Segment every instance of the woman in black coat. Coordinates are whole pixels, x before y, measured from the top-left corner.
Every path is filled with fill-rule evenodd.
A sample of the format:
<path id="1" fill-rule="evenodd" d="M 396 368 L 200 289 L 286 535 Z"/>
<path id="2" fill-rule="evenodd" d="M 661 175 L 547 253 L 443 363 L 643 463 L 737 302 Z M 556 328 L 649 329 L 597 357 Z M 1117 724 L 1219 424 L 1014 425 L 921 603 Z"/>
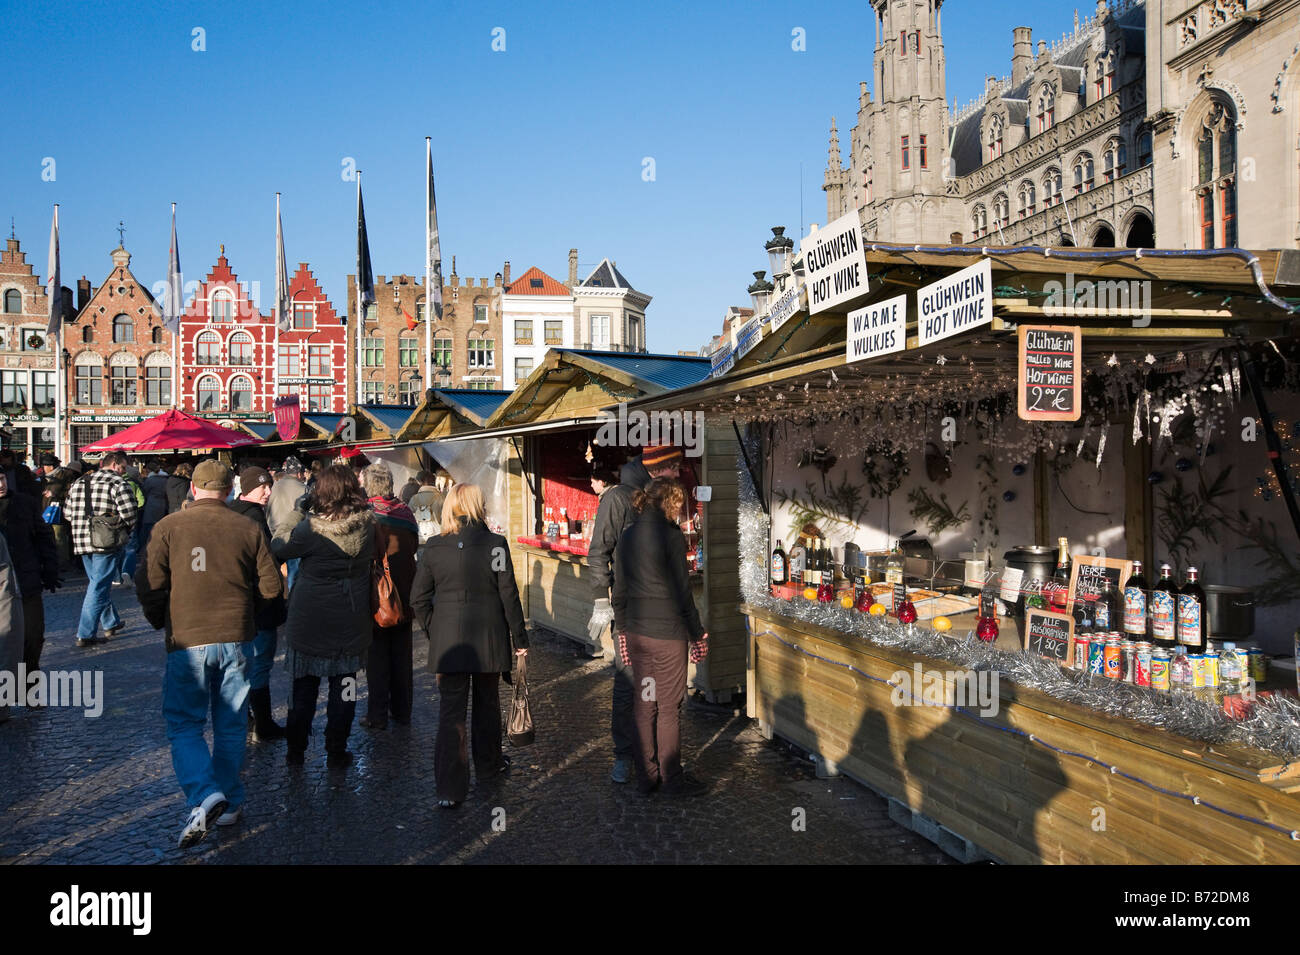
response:
<path id="1" fill-rule="evenodd" d="M 657 478 L 632 498 L 639 516 L 622 534 L 616 548 L 612 598 L 619 652 L 624 666 L 630 668 L 635 688 L 653 687 L 654 692 L 637 692 L 634 697 L 634 752 L 639 790 L 646 795 L 660 788 L 671 795 L 700 795 L 708 787 L 681 769 L 679 711 L 686 689 L 688 646 L 691 659 L 699 663 L 707 652 L 707 638 L 692 597 L 687 564 L 685 538 L 677 522 L 687 499 L 682 484 L 670 478 Z"/>
<path id="2" fill-rule="evenodd" d="M 472 748 L 477 778 L 483 780 L 505 771 L 510 760 L 502 754 L 502 724 L 499 697 L 499 677 L 510 672 L 514 654 L 527 654 L 528 640 L 508 545 L 505 538 L 488 530 L 484 523 L 485 509 L 482 492 L 474 485 L 458 484 L 448 493 L 442 508 L 441 532 L 421 546 L 410 602 L 430 641 L 428 668 L 437 675 L 440 697 L 439 727 L 435 749 L 435 774 L 440 808 L 455 808 L 467 797 L 469 784 L 466 713 L 472 687 L 473 702 Z"/>

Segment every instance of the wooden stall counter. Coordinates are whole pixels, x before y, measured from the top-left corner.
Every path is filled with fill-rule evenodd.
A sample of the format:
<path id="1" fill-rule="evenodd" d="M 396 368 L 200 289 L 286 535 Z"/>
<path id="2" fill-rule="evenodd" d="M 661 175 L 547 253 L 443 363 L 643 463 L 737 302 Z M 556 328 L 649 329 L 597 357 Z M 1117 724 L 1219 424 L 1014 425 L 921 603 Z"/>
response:
<path id="1" fill-rule="evenodd" d="M 1230 744 L 1207 744 L 1061 700 L 1003 679 L 968 682 L 952 663 L 892 648 L 750 605 L 741 605 L 749 624 L 748 708 L 764 728 L 837 765 L 840 770 L 1008 863 L 1300 863 L 1300 768 L 1259 750 Z M 959 685 L 968 696 L 960 708 L 953 705 Z"/>

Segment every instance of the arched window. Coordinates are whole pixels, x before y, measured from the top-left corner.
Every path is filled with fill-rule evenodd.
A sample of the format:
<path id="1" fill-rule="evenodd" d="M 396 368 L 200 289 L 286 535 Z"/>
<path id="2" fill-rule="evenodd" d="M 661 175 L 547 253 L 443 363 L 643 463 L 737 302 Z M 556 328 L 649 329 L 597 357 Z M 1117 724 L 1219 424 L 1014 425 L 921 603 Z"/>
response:
<path id="1" fill-rule="evenodd" d="M 1003 154 L 1004 134 L 1004 128 L 1002 119 L 1000 115 L 995 115 L 990 119 L 988 133 L 988 160 L 992 161 L 999 157 Z"/>
<path id="2" fill-rule="evenodd" d="M 229 290 L 219 289 L 212 293 L 211 300 L 211 321 L 217 323 L 224 323 L 234 321 L 234 302 L 233 297 Z"/>
<path id="3" fill-rule="evenodd" d="M 1124 175 L 1126 171 L 1126 147 L 1122 141 L 1116 139 L 1110 141 L 1105 148 L 1103 163 L 1104 181 L 1109 182 Z"/>
<path id="4" fill-rule="evenodd" d="M 1036 190 L 1032 181 L 1027 180 L 1020 185 L 1018 193 L 1018 212 L 1021 219 L 1034 215 L 1036 211 Z"/>
<path id="5" fill-rule="evenodd" d="M 981 238 L 987 233 L 988 227 L 988 218 L 986 208 L 982 205 L 978 205 L 974 208 L 972 219 L 973 233 L 975 238 Z"/>
<path id="6" fill-rule="evenodd" d="M 1103 57 L 1097 59 L 1095 64 L 1094 85 L 1094 99 L 1098 100 L 1113 93 L 1115 86 L 1116 64 L 1117 56 L 1112 52 Z"/>
<path id="7" fill-rule="evenodd" d="M 1036 114 L 1037 118 L 1037 132 L 1042 133 L 1051 128 L 1054 123 L 1055 88 L 1046 83 L 1040 90 L 1037 102 Z"/>
<path id="8" fill-rule="evenodd" d="M 134 343 L 134 323 L 128 315 L 120 314 L 113 318 L 112 335 L 113 343 Z"/>
<path id="9" fill-rule="evenodd" d="M 1074 174 L 1074 194 L 1078 195 L 1088 192 L 1093 188 L 1095 171 L 1093 157 L 1087 152 L 1081 154 L 1075 159 Z"/>
<path id="10" fill-rule="evenodd" d="M 1004 227 L 1009 224 L 1009 200 L 1006 193 L 996 195 L 993 202 L 995 224 L 999 226 Z"/>
<path id="11" fill-rule="evenodd" d="M 160 326 L 155 326 L 151 331 L 151 343 L 155 345 L 161 345 L 163 342 L 163 328 Z"/>
<path id="12" fill-rule="evenodd" d="M 252 410 L 253 404 L 253 382 L 247 377 L 239 374 L 230 381 L 230 412 L 247 412 Z"/>
<path id="13" fill-rule="evenodd" d="M 12 314 L 18 314 L 22 312 L 22 292 L 16 289 L 9 289 L 4 294 L 4 312 Z"/>
<path id="14" fill-rule="evenodd" d="M 196 339 L 196 364 L 218 364 L 220 353 L 220 337 L 214 332 L 206 331 L 199 334 Z"/>
<path id="15" fill-rule="evenodd" d="M 1143 168 L 1151 164 L 1153 156 L 1152 143 L 1152 137 L 1150 131 L 1144 131 L 1138 135 L 1136 151 L 1137 163 L 1137 168 Z"/>
<path id="16" fill-rule="evenodd" d="M 92 344 L 94 341 L 94 332 L 93 327 L 88 324 L 82 328 L 82 332 L 81 339 L 83 344 Z"/>
<path id="17" fill-rule="evenodd" d="M 1059 169 L 1052 168 L 1047 171 L 1043 181 L 1043 208 L 1049 208 L 1055 205 L 1059 205 L 1062 200 L 1061 194 L 1062 188 L 1062 176 Z"/>
<path id="18" fill-rule="evenodd" d="M 197 382 L 197 410 L 201 412 L 214 412 L 220 410 L 221 385 L 219 379 L 212 375 L 204 375 Z"/>
<path id="19" fill-rule="evenodd" d="M 1236 197 L 1236 112 L 1224 102 L 1215 101 L 1202 119 L 1196 143 L 1196 184 L 1194 188 L 1200 235 L 1200 248 L 1207 249 L 1219 248 L 1216 239 L 1225 247 L 1236 247 L 1238 240 Z"/>
<path id="20" fill-rule="evenodd" d="M 231 336 L 229 343 L 229 365 L 253 365 L 253 338 L 245 332 L 239 332 Z"/>

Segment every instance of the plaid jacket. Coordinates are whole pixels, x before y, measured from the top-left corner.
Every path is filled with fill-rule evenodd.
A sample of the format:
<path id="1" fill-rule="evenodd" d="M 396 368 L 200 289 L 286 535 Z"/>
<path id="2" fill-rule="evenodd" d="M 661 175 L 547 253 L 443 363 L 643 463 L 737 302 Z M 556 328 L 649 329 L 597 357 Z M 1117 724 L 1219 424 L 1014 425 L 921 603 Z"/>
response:
<path id="1" fill-rule="evenodd" d="M 86 513 L 85 496 L 89 487 L 91 510 L 98 515 L 116 515 L 133 527 L 137 518 L 136 497 L 124 478 L 112 471 L 100 470 L 70 485 L 64 507 L 65 518 L 70 523 L 74 553 L 78 555 L 109 552 L 94 548 L 91 544 L 90 520 Z"/>

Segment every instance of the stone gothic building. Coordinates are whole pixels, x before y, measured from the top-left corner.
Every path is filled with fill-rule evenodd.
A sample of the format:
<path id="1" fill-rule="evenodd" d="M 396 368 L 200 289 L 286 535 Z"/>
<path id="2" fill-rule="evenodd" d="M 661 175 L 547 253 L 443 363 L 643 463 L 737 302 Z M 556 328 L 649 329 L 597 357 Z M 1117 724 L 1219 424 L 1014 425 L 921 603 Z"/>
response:
<path id="1" fill-rule="evenodd" d="M 997 245 L 1173 247 L 1293 247 L 1300 236 L 1300 206 L 1296 115 L 1300 0 L 1098 0 L 1095 13 L 1055 43 L 1035 42 L 1028 27 L 1013 30 L 1010 76 L 986 79 L 984 95 L 960 110 L 947 107 L 941 0 L 871 0 L 877 21 L 873 73 L 876 98 L 862 82 L 846 167 L 833 118 L 825 183 L 828 221 L 858 208 L 868 240 L 931 243 L 986 241 Z M 1279 198 L 1286 212 L 1276 217 Z"/>

